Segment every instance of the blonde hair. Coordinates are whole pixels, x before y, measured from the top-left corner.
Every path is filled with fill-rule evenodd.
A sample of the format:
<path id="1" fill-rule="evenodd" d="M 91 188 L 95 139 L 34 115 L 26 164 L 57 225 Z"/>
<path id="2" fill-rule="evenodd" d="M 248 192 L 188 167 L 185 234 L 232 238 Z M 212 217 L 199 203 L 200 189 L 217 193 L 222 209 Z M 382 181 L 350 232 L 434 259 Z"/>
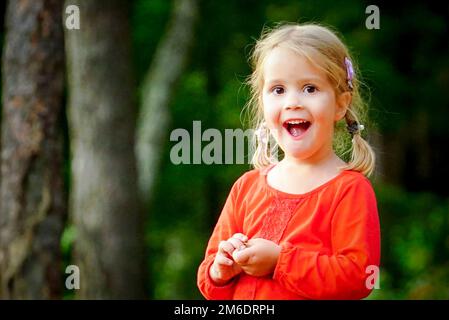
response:
<path id="1" fill-rule="evenodd" d="M 352 92 L 352 101 L 344 117 L 347 125 L 351 124 L 355 121 L 360 124 L 362 120 L 365 126 L 367 106 L 362 97 L 360 91 L 361 81 L 357 75 L 352 81 L 352 88 L 348 85 L 345 57 L 353 61 L 346 47 L 334 32 L 328 28 L 317 24 L 284 24 L 272 29 L 264 29 L 260 38 L 253 49 L 250 61 L 253 71 L 247 80 L 250 90 L 250 98 L 246 106 L 248 110 L 252 129 L 256 128 L 252 141 L 254 152 L 251 163 L 256 168 L 263 168 L 271 164 L 278 162 L 275 153 L 277 146 L 276 142 L 268 144 L 269 131 L 264 125 L 262 97 L 263 77 L 263 67 L 264 61 L 270 51 L 276 47 L 282 45 L 307 58 L 326 73 L 330 81 L 334 86 L 337 95 L 347 91 Z M 338 121 L 335 126 L 335 131 L 333 143 L 336 153 L 342 156 L 351 151 L 350 159 L 347 165 L 340 169 L 357 171 L 367 176 L 372 174 L 375 164 L 375 155 L 370 145 L 361 135 L 360 130 L 352 135 L 352 147 L 348 148 L 351 137 L 342 121 Z M 359 74 L 356 68 L 355 75 Z M 318 59 L 311 59 L 312 56 Z"/>

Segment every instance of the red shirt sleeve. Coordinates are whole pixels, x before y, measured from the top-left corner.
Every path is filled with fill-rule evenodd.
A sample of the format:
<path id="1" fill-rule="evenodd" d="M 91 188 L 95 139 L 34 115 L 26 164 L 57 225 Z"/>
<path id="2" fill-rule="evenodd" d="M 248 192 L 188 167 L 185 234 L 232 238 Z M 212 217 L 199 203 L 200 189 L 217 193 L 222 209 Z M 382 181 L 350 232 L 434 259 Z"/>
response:
<path id="1" fill-rule="evenodd" d="M 238 232 L 242 232 L 242 227 L 237 224 L 237 220 L 235 216 L 235 211 L 236 199 L 239 189 L 240 184 L 242 179 L 241 178 L 235 182 L 227 198 L 217 223 L 209 240 L 206 251 L 205 257 L 199 267 L 197 277 L 197 284 L 200 291 L 206 299 L 217 300 L 228 300 L 233 298 L 236 280 L 238 276 L 234 277 L 230 282 L 223 286 L 217 286 L 210 277 L 209 273 L 209 269 L 213 263 L 218 250 L 218 246 L 220 241 L 229 239 L 232 235 Z"/>
<path id="2" fill-rule="evenodd" d="M 288 242 L 281 243 L 281 252 L 274 272 L 273 278 L 286 288 L 302 296 L 312 299 L 360 299 L 369 295 L 371 291 L 366 283 L 368 277 L 373 274 L 367 271 L 368 266 L 379 266 L 380 258 L 380 230 L 377 206 L 375 195 L 369 180 L 365 178 L 352 181 L 343 192 L 341 199 L 337 205 L 332 218 L 331 232 L 332 254 L 302 249 L 300 245 L 293 245 Z"/>

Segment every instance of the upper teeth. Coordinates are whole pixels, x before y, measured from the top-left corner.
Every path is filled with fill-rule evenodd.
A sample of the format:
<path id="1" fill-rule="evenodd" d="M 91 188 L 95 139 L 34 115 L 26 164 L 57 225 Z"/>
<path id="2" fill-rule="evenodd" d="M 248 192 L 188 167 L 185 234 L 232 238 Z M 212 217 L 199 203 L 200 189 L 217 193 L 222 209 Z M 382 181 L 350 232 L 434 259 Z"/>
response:
<path id="1" fill-rule="evenodd" d="M 291 121 L 286 122 L 289 124 L 296 124 L 305 123 L 308 121 L 304 120 L 293 120 Z"/>

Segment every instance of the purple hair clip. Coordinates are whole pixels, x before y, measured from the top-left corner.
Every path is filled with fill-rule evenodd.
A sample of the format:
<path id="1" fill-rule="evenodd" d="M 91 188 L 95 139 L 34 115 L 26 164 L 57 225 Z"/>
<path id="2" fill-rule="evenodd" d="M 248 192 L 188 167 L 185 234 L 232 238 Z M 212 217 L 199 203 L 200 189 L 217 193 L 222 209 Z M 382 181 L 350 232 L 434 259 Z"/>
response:
<path id="1" fill-rule="evenodd" d="M 352 82 L 354 78 L 354 71 L 353 66 L 351 60 L 347 57 L 345 57 L 345 62 L 347 74 L 347 79 L 348 85 L 352 91 L 353 88 L 353 84 Z"/>

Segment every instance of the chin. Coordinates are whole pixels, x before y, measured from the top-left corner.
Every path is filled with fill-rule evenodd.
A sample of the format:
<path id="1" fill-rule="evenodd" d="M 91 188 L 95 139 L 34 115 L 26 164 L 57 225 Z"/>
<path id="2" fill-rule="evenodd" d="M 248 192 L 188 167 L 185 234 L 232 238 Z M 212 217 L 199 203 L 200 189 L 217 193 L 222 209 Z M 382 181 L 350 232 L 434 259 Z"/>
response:
<path id="1" fill-rule="evenodd" d="M 304 160 L 314 155 L 317 151 L 317 149 L 307 143 L 308 144 L 300 143 L 293 143 L 288 141 L 281 146 L 280 146 L 282 150 L 285 154 L 298 159 L 300 160 Z"/>
<path id="2" fill-rule="evenodd" d="M 301 160 L 307 159 L 310 155 L 310 151 L 306 150 L 302 149 L 304 148 L 292 147 L 286 146 L 286 148 L 282 148 L 283 151 L 285 155 L 296 159 Z"/>

